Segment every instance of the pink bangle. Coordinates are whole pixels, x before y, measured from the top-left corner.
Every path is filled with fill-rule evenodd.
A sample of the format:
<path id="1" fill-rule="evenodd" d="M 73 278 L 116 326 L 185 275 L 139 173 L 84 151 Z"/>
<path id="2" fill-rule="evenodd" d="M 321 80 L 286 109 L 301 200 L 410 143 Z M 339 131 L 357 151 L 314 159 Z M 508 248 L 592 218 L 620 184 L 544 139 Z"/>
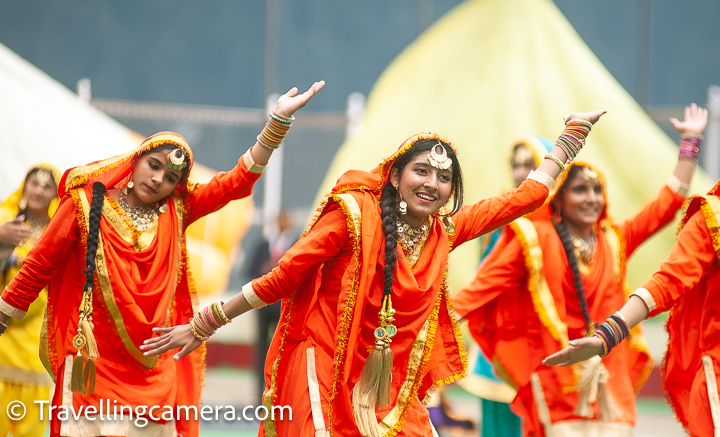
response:
<path id="1" fill-rule="evenodd" d="M 702 142 L 702 138 L 698 138 L 682 137 L 680 144 L 679 158 L 684 158 L 691 159 L 697 161 L 699 155 L 700 149 Z"/>

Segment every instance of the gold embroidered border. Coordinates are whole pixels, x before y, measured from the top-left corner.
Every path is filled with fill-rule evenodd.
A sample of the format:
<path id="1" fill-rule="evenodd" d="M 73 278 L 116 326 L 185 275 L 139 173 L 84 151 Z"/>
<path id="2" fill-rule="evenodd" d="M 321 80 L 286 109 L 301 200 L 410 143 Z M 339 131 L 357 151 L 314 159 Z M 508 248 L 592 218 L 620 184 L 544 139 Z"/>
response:
<path id="1" fill-rule="evenodd" d="M 717 257 L 720 261 L 720 235 L 718 231 L 718 219 L 720 215 L 720 199 L 714 196 L 703 196 L 700 207 L 703 212 L 705 219 Z"/>
<path id="2" fill-rule="evenodd" d="M 273 363 L 271 374 L 271 384 L 269 388 L 263 396 L 263 404 L 269 411 L 273 411 L 272 408 L 277 396 L 276 390 L 277 390 L 276 380 L 280 357 L 280 353 Z M 277 431 L 275 422 L 272 418 L 273 414 L 269 414 L 267 418 L 262 422 L 266 436 L 269 437 L 277 437 Z M 283 341 L 287 332 L 287 323 L 286 325 L 286 329 L 283 335 Z"/>
<path id="3" fill-rule="evenodd" d="M 517 236 L 522 248 L 526 268 L 528 272 L 528 289 L 530 293 L 533 305 L 542 323 L 563 348 L 568 346 L 568 336 L 566 324 L 561 321 L 552 295 L 543 275 L 543 255 L 539 243 L 538 235 L 531 221 L 520 217 L 509 225 Z"/>
<path id="4" fill-rule="evenodd" d="M 106 193 L 105 196 L 106 201 L 103 205 L 102 214 L 121 237 L 125 241 L 133 246 L 136 251 L 144 251 L 150 246 L 158 230 L 158 224 L 159 218 L 155 217 L 151 226 L 147 229 L 143 231 L 138 230 L 124 212 L 119 204 L 110 194 Z"/>
<path id="5" fill-rule="evenodd" d="M 332 417 L 334 400 L 337 395 L 343 365 L 347 355 L 347 341 L 352 321 L 352 317 L 357 301 L 357 294 L 359 285 L 361 264 L 361 210 L 354 197 L 350 194 L 339 194 L 332 197 L 337 201 L 346 216 L 347 228 L 351 241 L 353 253 L 352 260 L 355 266 L 345 308 L 340 326 L 339 339 L 336 349 L 336 357 L 333 369 L 333 379 L 328 408 L 328 429 L 332 434 L 333 428 L 333 422 Z"/>
<path id="6" fill-rule="evenodd" d="M 400 431 L 412 404 L 412 400 L 417 397 L 422 380 L 422 375 L 426 374 L 428 363 L 431 357 L 431 353 L 433 348 L 437 330 L 440 306 L 442 301 L 442 293 L 439 292 L 434 304 L 433 309 L 427 321 L 428 328 L 427 333 L 427 338 L 421 356 L 420 363 L 416 371 L 408 394 L 405 396 L 403 392 L 404 384 L 399 394 L 394 408 L 379 425 L 381 433 L 384 437 L 395 437 Z M 411 356 L 408 372 L 409 373 L 414 364 Z M 392 425 L 390 429 L 383 434 L 383 428 L 388 425 Z M 395 412 L 397 407 L 400 409 L 399 415 Z"/>

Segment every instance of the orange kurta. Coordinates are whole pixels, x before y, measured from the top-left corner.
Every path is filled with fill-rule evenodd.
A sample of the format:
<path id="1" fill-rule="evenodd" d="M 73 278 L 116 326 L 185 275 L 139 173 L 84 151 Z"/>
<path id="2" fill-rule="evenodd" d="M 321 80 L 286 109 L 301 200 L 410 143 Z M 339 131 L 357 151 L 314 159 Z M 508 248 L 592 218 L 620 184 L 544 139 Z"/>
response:
<path id="1" fill-rule="evenodd" d="M 259 174 L 248 170 L 250 159 L 245 155 L 231 172 L 218 174 L 206 185 L 182 185 L 167 202 L 168 210 L 160 214 L 153 226 L 141 233 L 133 229 L 118 215 L 117 204 L 107 195 L 103 205 L 93 298 L 93 324 L 100 357 L 96 360 L 97 378 L 94 394 L 72 393 L 69 388 L 70 371 L 76 350 L 72 341 L 78 326 L 78 309 L 85 280 L 84 270 L 87 244 L 87 216 L 92 193 L 90 184 L 73 185 L 73 176 L 85 172 L 85 168 L 68 170 L 60 190 L 64 196 L 57 212 L 13 281 L 5 288 L 0 303 L 0 310 L 19 319 L 44 287 L 48 286 L 48 306 L 40 350 L 41 358 L 57 385 L 53 405 L 73 406 L 77 410 L 91 406 L 99 413 L 102 400 L 105 414 L 109 413 L 107 407 L 131 406 L 134 411 L 143 406 L 199 406 L 202 371 L 202 350 L 191 355 L 189 360 L 173 361 L 171 352 L 155 357 L 144 357 L 138 347 L 145 339 L 153 336 L 152 327 L 186 324 L 193 315 L 196 300 L 188 265 L 183 232 L 193 221 L 220 208 L 230 201 L 249 195 Z M 134 427 L 107 420 L 61 422 L 55 414 L 52 418 L 52 435 L 93 436 L 98 435 L 133 435 L 151 432 L 152 423 L 163 425 L 169 422 L 167 417 L 153 419 L 146 411 L 143 415 L 152 422 L 148 427 Z M 125 185 L 131 159 L 120 158 L 118 170 L 104 162 L 104 171 L 94 171 L 82 178 L 101 178 L 109 187 Z M 198 420 L 177 417 L 172 430 L 186 436 L 198 436 Z M 147 140 L 133 155 L 168 141 L 186 144 L 177 134 L 160 134 Z"/>
<path id="2" fill-rule="evenodd" d="M 544 436 L 544 427 L 564 422 L 587 420 L 574 414 L 579 399 L 574 387 L 579 369 L 542 366 L 543 358 L 567 345 L 568 338 L 584 337 L 585 324 L 573 278 L 561 241 L 550 220 L 520 220 L 510 225 L 507 234 L 481 267 L 473 283 L 454 294 L 452 299 L 458 314 L 468 320 L 472 335 L 495 364 L 497 372 L 519 390 L 510 407 L 523 419 L 525 435 Z M 607 219 L 601 220 L 597 233 L 597 249 L 589 270 L 581 273 L 591 319 L 599 324 L 627 300 L 629 291 L 625 279 L 626 260 L 643 241 L 672 220 L 684 197 L 664 186 L 657 200 L 649 204 L 636 216 L 618 225 Z M 612 351 L 603 361 L 610 375 L 608 384 L 621 413 L 620 423 L 634 425 L 636 417 L 634 396 L 647 378 L 652 365 L 640 331 L 635 329 L 630 341 Z M 536 403 L 540 385 L 550 417 L 541 417 Z M 593 420 L 599 420 L 596 407 Z M 534 392 L 532 379 L 536 379 Z"/>
<path id="3" fill-rule="evenodd" d="M 265 420 L 259 435 L 297 436 L 318 435 L 353 436 L 360 435 L 353 417 L 351 393 L 374 341 L 373 331 L 377 325 L 383 288 L 384 242 L 378 198 L 396 154 L 373 172 L 350 171 L 341 178 L 309 230 L 285 255 L 273 271 L 243 289 L 254 307 L 283 299 L 282 317 L 267 357 L 265 406 L 292 406 L 293 420 Z M 392 298 L 398 332 L 391 345 L 394 356 L 390 407 L 376 411 L 380 435 L 427 436 L 432 434 L 427 410 L 421 403 L 432 389 L 463 377 L 466 369 L 465 350 L 447 294 L 445 282 L 448 253 L 457 245 L 497 228 L 541 205 L 548 193 L 547 185 L 529 179 L 518 189 L 465 207 L 450 220 L 436 216 L 418 261 L 412 268 L 401 254 L 395 271 Z"/>
<path id="4" fill-rule="evenodd" d="M 669 334 L 668 347 L 663 365 L 663 380 L 665 390 L 679 420 L 693 437 L 713 437 L 720 431 L 720 419 L 713 420 L 713 415 L 720 418 L 720 405 L 717 381 L 720 377 L 720 264 L 720 240 L 717 235 L 720 216 L 720 200 L 716 192 L 719 184 L 708 195 L 692 199 L 682 223 L 687 223 L 678 234 L 678 240 L 666 262 L 662 263 L 660 270 L 636 292 L 648 305 L 651 317 L 664 311 L 672 310 L 666 326 Z"/>

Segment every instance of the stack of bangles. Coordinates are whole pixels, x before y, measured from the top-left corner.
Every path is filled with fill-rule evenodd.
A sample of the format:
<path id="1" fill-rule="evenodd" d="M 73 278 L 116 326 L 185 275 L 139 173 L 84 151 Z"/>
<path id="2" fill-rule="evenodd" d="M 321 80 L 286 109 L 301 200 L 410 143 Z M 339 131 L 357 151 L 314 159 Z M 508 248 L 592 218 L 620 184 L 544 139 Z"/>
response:
<path id="1" fill-rule="evenodd" d="M 3 322 L 0 322 L 0 336 L 5 333 L 5 332 L 8 328 L 8 325 Z"/>
<path id="2" fill-rule="evenodd" d="M 231 322 L 231 320 L 225 314 L 222 308 L 222 302 L 216 302 L 197 312 L 193 318 L 189 322 L 191 332 L 199 340 L 203 342 L 207 341 L 212 334 L 214 334 L 217 329 Z"/>
<path id="3" fill-rule="evenodd" d="M 679 158 L 684 158 L 692 160 L 697 162 L 702 142 L 702 138 L 690 137 L 682 137 L 680 144 Z"/>
<path id="4" fill-rule="evenodd" d="M 613 348 L 619 344 L 630 335 L 630 329 L 624 317 L 618 312 L 617 312 L 606 319 L 604 323 L 598 326 L 593 336 L 600 338 L 603 345 L 603 350 L 599 357 L 603 358 L 606 357 Z"/>
<path id="5" fill-rule="evenodd" d="M 262 146 L 272 152 L 279 147 L 295 119 L 294 117 L 287 118 L 279 115 L 273 111 L 271 111 L 269 120 L 263 130 L 257 137 L 257 142 Z"/>

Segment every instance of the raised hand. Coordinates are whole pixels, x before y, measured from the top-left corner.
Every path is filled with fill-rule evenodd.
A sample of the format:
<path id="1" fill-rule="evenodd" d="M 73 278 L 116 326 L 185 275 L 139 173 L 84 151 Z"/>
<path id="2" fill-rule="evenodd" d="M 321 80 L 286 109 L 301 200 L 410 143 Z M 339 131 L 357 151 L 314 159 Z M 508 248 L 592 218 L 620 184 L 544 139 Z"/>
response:
<path id="1" fill-rule="evenodd" d="M 569 341 L 570 346 L 554 354 L 547 357 L 543 360 L 543 364 L 550 366 L 560 365 L 562 367 L 569 366 L 586 360 L 602 353 L 602 342 L 598 337 L 593 336 Z"/>
<path id="2" fill-rule="evenodd" d="M 601 116 L 607 112 L 606 110 L 598 110 L 598 111 L 583 113 L 573 113 L 568 116 L 564 118 L 565 124 L 570 120 L 583 120 L 588 121 L 593 124 L 597 122 Z"/>
<path id="3" fill-rule="evenodd" d="M 162 333 L 161 336 L 145 340 L 139 349 L 145 351 L 142 355 L 149 356 L 159 355 L 172 349 L 183 348 L 172 357 L 177 361 L 200 346 L 203 343 L 195 337 L 190 329 L 190 324 L 171 327 L 163 328 L 153 328 L 153 332 Z"/>
<path id="4" fill-rule="evenodd" d="M 697 137 L 701 136 L 707 124 L 708 118 L 708 113 L 707 109 L 702 108 L 693 103 L 689 106 L 685 107 L 684 114 L 684 120 L 680 121 L 675 118 L 671 118 L 670 121 L 674 128 L 684 136 Z"/>
<path id="5" fill-rule="evenodd" d="M 303 93 L 298 95 L 298 88 L 296 87 L 291 88 L 288 92 L 284 94 L 278 99 L 275 110 L 275 113 L 286 118 L 292 116 L 295 112 L 301 108 L 325 85 L 325 81 L 321 80 L 314 83 L 308 90 Z"/>
<path id="6" fill-rule="evenodd" d="M 32 231 L 24 226 L 24 217 L 21 216 L 14 219 L 1 225 L 0 226 L 0 242 L 14 246 L 22 246 L 28 239 L 31 235 Z"/>

